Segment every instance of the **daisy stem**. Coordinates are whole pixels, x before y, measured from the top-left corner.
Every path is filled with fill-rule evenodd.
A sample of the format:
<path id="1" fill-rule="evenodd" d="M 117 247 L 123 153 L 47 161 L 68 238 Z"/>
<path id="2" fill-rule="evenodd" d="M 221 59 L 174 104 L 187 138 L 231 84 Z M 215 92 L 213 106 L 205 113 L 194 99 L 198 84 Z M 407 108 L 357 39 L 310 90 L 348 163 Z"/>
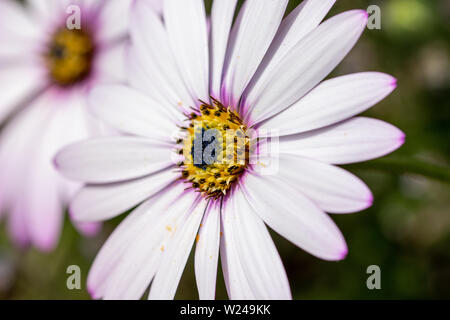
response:
<path id="1" fill-rule="evenodd" d="M 448 167 L 437 165 L 411 158 L 401 157 L 388 157 L 379 159 L 359 164 L 357 164 L 346 166 L 350 169 L 371 169 L 391 172 L 397 174 L 417 174 L 429 178 L 448 183 L 450 183 L 450 168 Z"/>

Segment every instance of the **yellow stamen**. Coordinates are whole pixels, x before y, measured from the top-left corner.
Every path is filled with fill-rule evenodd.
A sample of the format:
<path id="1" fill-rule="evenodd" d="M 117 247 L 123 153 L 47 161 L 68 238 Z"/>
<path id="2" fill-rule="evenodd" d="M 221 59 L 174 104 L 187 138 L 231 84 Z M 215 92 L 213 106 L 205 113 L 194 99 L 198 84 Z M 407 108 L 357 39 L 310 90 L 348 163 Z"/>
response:
<path id="1" fill-rule="evenodd" d="M 55 33 L 52 39 L 47 52 L 45 54 L 45 59 L 51 79 L 57 84 L 61 86 L 69 86 L 77 83 L 88 77 L 91 71 L 95 48 L 93 40 L 91 36 L 88 32 L 81 30 L 71 30 L 63 28 Z"/>
<path id="2" fill-rule="evenodd" d="M 249 163 L 250 139 L 247 135 L 247 128 L 243 123 L 237 113 L 226 107 L 220 102 L 213 98 L 213 104 L 203 103 L 200 107 L 199 113 L 194 113 L 188 116 L 189 126 L 182 129 L 186 131 L 186 137 L 177 141 L 182 147 L 179 152 L 184 157 L 184 161 L 180 164 L 183 179 L 199 192 L 208 198 L 219 198 L 225 195 L 244 172 Z M 205 152 L 209 148 L 213 151 L 213 161 L 205 161 Z M 200 162 L 198 157 L 200 153 Z"/>

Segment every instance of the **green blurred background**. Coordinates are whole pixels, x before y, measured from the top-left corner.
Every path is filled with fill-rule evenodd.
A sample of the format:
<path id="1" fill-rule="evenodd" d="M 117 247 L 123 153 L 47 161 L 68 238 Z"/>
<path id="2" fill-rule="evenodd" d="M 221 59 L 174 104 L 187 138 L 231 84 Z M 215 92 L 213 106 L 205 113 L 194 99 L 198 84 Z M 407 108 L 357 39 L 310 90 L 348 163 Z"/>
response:
<path id="1" fill-rule="evenodd" d="M 445 0 L 338 0 L 330 16 L 348 9 L 365 9 L 370 5 L 377 5 L 381 8 L 382 30 L 366 30 L 356 47 L 335 71 L 334 75 L 363 71 L 378 71 L 390 73 L 399 79 L 399 87 L 392 95 L 369 111 L 367 115 L 387 121 L 401 128 L 407 135 L 406 144 L 398 151 L 386 158 L 347 167 L 363 178 L 374 192 L 376 204 L 370 209 L 354 215 L 333 216 L 347 239 L 349 250 L 348 258 L 341 262 L 327 262 L 316 259 L 275 234 L 274 238 L 286 268 L 295 299 L 413 299 L 450 298 L 450 171 L 449 167 L 450 143 L 450 42 L 450 2 Z M 86 276 L 97 251 L 120 220 L 120 218 L 106 223 L 101 234 L 93 239 L 82 238 L 66 220 L 62 237 L 58 249 L 49 254 L 39 253 L 33 249 L 21 250 L 14 248 L 7 237 L 4 225 L 0 225 L 0 299 L 89 299 L 85 286 Z M 177 293 L 177 299 L 197 299 L 192 253 Z M 66 268 L 70 265 L 79 265 L 82 271 L 82 289 L 70 291 L 66 286 Z M 368 290 L 366 286 L 367 275 L 366 270 L 369 265 L 378 265 L 381 269 L 381 290 Z M 227 299 L 222 276 L 219 269 L 217 299 Z M 291 11 L 301 0 L 291 0 L 289 6 Z M 207 1 L 207 8 L 211 7 L 211 0 Z"/>

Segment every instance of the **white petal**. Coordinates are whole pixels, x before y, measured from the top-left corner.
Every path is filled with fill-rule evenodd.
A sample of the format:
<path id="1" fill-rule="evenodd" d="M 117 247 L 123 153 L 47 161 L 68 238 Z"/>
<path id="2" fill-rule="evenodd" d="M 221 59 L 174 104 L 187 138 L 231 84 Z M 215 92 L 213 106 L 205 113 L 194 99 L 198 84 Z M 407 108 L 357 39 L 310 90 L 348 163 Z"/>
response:
<path id="1" fill-rule="evenodd" d="M 61 14 L 64 14 L 65 10 L 64 6 L 69 1 L 53 0 L 29 0 L 30 9 L 35 19 L 42 23 L 46 23 L 49 25 L 53 25 L 60 22 Z"/>
<path id="2" fill-rule="evenodd" d="M 282 180 L 271 176 L 259 176 L 252 174 L 248 174 L 245 178 L 242 184 L 244 186 L 245 196 L 257 214 L 274 230 L 287 239 L 311 254 L 319 258 L 326 260 L 341 260 L 347 255 L 347 247 L 344 238 L 332 219 L 301 193 Z"/>
<path id="3" fill-rule="evenodd" d="M 255 85 L 261 88 L 258 95 L 246 97 L 245 108 L 248 112 L 245 117 L 253 124 L 258 123 L 282 111 L 297 101 L 327 76 L 341 61 L 356 43 L 367 23 L 367 12 L 360 10 L 353 10 L 338 15 L 326 21 L 305 37 L 277 64 L 273 67 L 273 71 L 259 83 Z"/>
<path id="4" fill-rule="evenodd" d="M 191 93 L 195 98 L 207 101 L 209 98 L 209 65 L 208 36 L 206 20 L 206 15 L 203 0 L 186 0 L 182 1 L 174 0 L 164 0 L 164 18 L 169 38 L 178 66 Z"/>
<path id="5" fill-rule="evenodd" d="M 237 248 L 240 244 L 232 232 L 226 233 L 224 227 L 225 223 L 229 222 L 226 217 L 228 211 L 234 210 L 234 206 L 231 205 L 231 201 L 223 204 L 221 215 L 221 225 L 222 235 L 220 241 L 220 256 L 224 279 L 229 299 L 234 300 L 255 300 L 256 296 L 253 292 L 246 276 L 238 254 Z"/>
<path id="6" fill-rule="evenodd" d="M 90 93 L 88 102 L 92 111 L 97 116 L 108 124 L 125 133 L 152 138 L 170 143 L 173 134 L 179 131 L 176 123 L 180 123 L 181 113 L 176 113 L 174 109 L 161 108 L 158 102 L 143 94 L 138 91 L 123 85 L 102 85 L 94 88 Z"/>
<path id="7" fill-rule="evenodd" d="M 179 174 L 172 169 L 168 169 L 158 173 L 134 180 L 119 183 L 102 185 L 88 185 L 81 190 L 75 197 L 70 206 L 70 210 L 71 216 L 74 220 L 84 222 L 90 222 L 106 220 L 114 217 L 132 208 L 144 200 L 149 198 L 179 178 Z"/>
<path id="8" fill-rule="evenodd" d="M 196 101 L 193 100 L 184 83 L 176 64 L 174 56 L 168 40 L 168 35 L 161 21 L 147 1 L 136 1 L 132 10 L 132 16 L 130 30 L 132 40 L 131 57 L 140 61 L 133 61 L 131 65 L 133 72 L 129 71 L 130 82 L 135 83 L 134 78 L 134 74 L 137 70 L 141 69 L 140 75 L 146 79 L 145 91 L 157 100 L 161 99 L 166 101 L 170 106 L 174 108 L 187 110 L 191 107 L 196 105 Z"/>
<path id="9" fill-rule="evenodd" d="M 172 154 L 172 146 L 158 142 L 153 141 L 147 138 L 121 137 L 114 138 L 98 138 L 78 143 L 65 148 L 55 157 L 55 164 L 61 173 L 65 176 L 73 180 L 89 183 L 113 183 L 145 176 L 169 167 L 173 165 Z"/>
<path id="10" fill-rule="evenodd" d="M 300 156 L 282 153 L 279 157 L 279 170 L 277 173 L 277 177 L 290 184 L 314 202 L 318 207 L 324 211 L 332 213 L 351 213 L 364 210 L 371 206 L 373 202 L 373 195 L 367 186 L 357 177 L 343 169 L 315 160 L 308 159 Z"/>
<path id="11" fill-rule="evenodd" d="M 288 1 L 284 0 L 248 0 L 244 4 L 234 25 L 230 36 L 229 45 L 225 62 L 227 67 L 224 80 L 224 100 L 228 105 L 236 106 L 239 101 L 244 90 L 251 80 L 268 49 L 276 33 L 284 14 Z"/>
<path id="12" fill-rule="evenodd" d="M 224 62 L 229 36 L 237 3 L 237 0 L 215 0 L 212 5 L 211 18 L 211 38 L 210 53 L 211 61 L 210 65 L 211 79 L 211 93 L 215 98 L 220 99 Z"/>
<path id="13" fill-rule="evenodd" d="M 99 34 L 98 35 L 102 42 L 116 41 L 126 36 L 128 32 L 129 24 L 129 13 L 133 0 L 123 0 L 119 1 L 102 1 L 104 2 L 99 10 L 99 14 L 97 18 L 97 22 L 100 27 L 98 28 Z"/>
<path id="14" fill-rule="evenodd" d="M 335 2 L 337 0 L 304 0 L 301 4 L 296 7 L 282 22 L 278 31 L 268 51 L 245 93 L 246 96 L 250 95 L 250 99 L 261 94 L 261 84 L 265 82 L 264 79 L 272 74 L 274 68 L 297 43 L 320 24 Z M 260 85 L 255 87 L 256 82 Z"/>
<path id="15" fill-rule="evenodd" d="M 195 252 L 195 271 L 196 281 L 199 293 L 199 298 L 202 300 L 214 300 L 216 288 L 217 268 L 219 251 L 220 237 L 220 208 L 219 204 L 214 204 L 209 207 L 204 217 L 198 234 Z"/>
<path id="16" fill-rule="evenodd" d="M 235 246 L 242 268 L 254 295 L 257 300 L 278 300 L 291 299 L 291 296 L 288 279 L 278 252 L 263 221 L 257 216 L 240 190 L 236 190 L 231 200 L 233 208 L 229 208 L 223 213 L 224 227 L 224 235 L 232 233 L 235 240 L 238 245 Z"/>
<path id="17" fill-rule="evenodd" d="M 166 300 L 173 299 L 188 258 L 201 221 L 207 207 L 207 202 L 203 199 L 199 199 L 200 203 L 196 203 L 190 210 L 186 211 L 179 226 L 174 232 L 173 237 L 168 244 L 168 247 L 163 256 L 163 259 L 150 289 L 149 299 L 156 300 Z"/>
<path id="18" fill-rule="evenodd" d="M 324 127 L 341 121 L 347 119 L 368 109 L 382 100 L 392 92 L 396 87 L 396 79 L 389 75 L 376 72 L 367 72 L 348 75 L 339 77 L 323 82 L 291 107 L 262 124 L 261 129 L 277 129 L 280 135 L 289 135 L 308 131 Z"/>
<path id="19" fill-rule="evenodd" d="M 381 157 L 392 152 L 400 147 L 405 142 L 405 134 L 394 126 L 380 120 L 362 117 L 357 117 L 329 127 L 301 134 L 281 138 L 279 142 L 279 150 L 283 153 L 295 154 L 306 157 L 316 159 L 323 162 L 334 164 L 347 164 L 365 161 Z"/>
<path id="20" fill-rule="evenodd" d="M 91 222 L 85 223 L 81 222 L 71 221 L 74 226 L 79 232 L 82 236 L 87 237 L 93 237 L 97 235 L 98 235 L 102 228 L 102 223 L 98 222 L 89 223 Z"/>
<path id="21" fill-rule="evenodd" d="M 111 83 L 124 83 L 127 77 L 127 68 L 126 64 L 130 62 L 127 59 L 128 45 L 130 44 L 123 40 L 99 49 L 96 53 L 96 60 L 92 67 L 93 68 L 92 73 L 95 74 L 95 81 L 102 84 Z"/>
<path id="22" fill-rule="evenodd" d="M 180 184 L 158 196 L 148 200 L 126 218 L 113 233 L 105 244 L 96 258 L 88 277 L 88 288 L 93 298 L 118 299 L 140 299 L 159 267 L 163 254 L 165 246 L 172 235 L 181 218 L 192 205 L 194 197 L 184 194 L 184 186 Z"/>
<path id="23" fill-rule="evenodd" d="M 33 100 L 38 98 L 45 90 L 44 90 L 47 86 L 45 79 L 46 76 L 41 67 L 32 63 L 24 63 L 21 65 L 13 65 L 2 68 L 0 61 L 0 69 L 2 70 L 0 74 L 0 85 L 2 92 L 0 96 L 0 120 L 1 122 L 5 121 L 23 108 Z"/>
<path id="24" fill-rule="evenodd" d="M 45 124 L 45 129 L 40 132 L 39 137 L 34 137 L 32 146 L 37 150 L 34 155 L 32 163 L 20 168 L 27 173 L 26 183 L 23 183 L 22 197 L 21 201 L 24 201 L 24 208 L 26 216 L 28 229 L 33 244 L 42 250 L 47 251 L 54 249 L 58 242 L 62 226 L 63 218 L 63 205 L 60 195 L 60 178 L 57 172 L 52 165 L 52 160 L 55 150 L 58 145 L 58 134 L 63 124 L 59 123 L 58 112 L 54 112 Z"/>
<path id="25" fill-rule="evenodd" d="M 44 39 L 42 35 L 43 29 L 41 24 L 37 23 L 27 11 L 25 7 L 16 1 L 6 0 L 8 1 L 2 0 L 0 3 L 0 43 L 3 43 L 0 47 L 0 61 L 5 58 L 21 59 L 26 58 L 36 60 L 33 55 L 38 54 L 37 48 L 38 49 L 41 41 Z"/>

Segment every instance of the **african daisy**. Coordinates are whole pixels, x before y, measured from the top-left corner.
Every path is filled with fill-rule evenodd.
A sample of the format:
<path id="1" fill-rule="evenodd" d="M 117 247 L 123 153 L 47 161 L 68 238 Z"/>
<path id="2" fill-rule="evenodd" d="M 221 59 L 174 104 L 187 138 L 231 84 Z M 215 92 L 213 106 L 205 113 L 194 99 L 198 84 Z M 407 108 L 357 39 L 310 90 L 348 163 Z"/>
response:
<path id="1" fill-rule="evenodd" d="M 18 1 L 0 0 L 0 120 L 7 123 L 0 138 L 0 211 L 8 214 L 8 227 L 14 241 L 21 245 L 32 244 L 43 250 L 51 250 L 57 243 L 61 228 L 64 207 L 79 185 L 60 177 L 51 163 L 56 151 L 64 145 L 100 133 L 96 121 L 87 113 L 85 100 L 88 90 L 96 83 L 121 81 L 125 79 L 123 70 L 124 46 L 127 35 L 128 20 L 122 16 L 130 7 L 131 0 L 112 1 L 66 0 L 29 0 L 27 6 L 20 5 Z M 90 234 L 98 228 L 95 224 L 78 225 L 84 233 Z"/>
<path id="2" fill-rule="evenodd" d="M 208 33 L 203 0 L 165 0 L 162 20 L 153 12 L 146 1 L 136 2 L 133 8 L 130 30 L 132 41 L 128 64 L 129 86 L 115 85 L 97 86 L 90 95 L 89 103 L 94 114 L 127 135 L 89 140 L 66 147 L 56 157 L 55 164 L 65 176 L 87 184 L 75 197 L 70 207 L 73 220 L 87 222 L 107 220 L 137 206 L 114 232 L 98 254 L 88 277 L 88 289 L 94 298 L 117 299 L 139 299 L 151 283 L 149 299 L 173 299 L 192 246 L 195 242 L 195 272 L 200 299 L 214 299 L 219 251 L 228 294 L 231 299 L 291 299 L 289 284 L 282 262 L 265 224 L 312 255 L 325 260 L 341 260 L 348 254 L 345 239 L 327 213 L 350 213 L 364 210 L 372 204 L 372 194 L 363 182 L 353 175 L 335 166 L 376 158 L 393 151 L 404 142 L 404 134 L 393 126 L 378 120 L 353 116 L 369 108 L 390 94 L 396 86 L 396 80 L 389 75 L 371 72 L 348 75 L 321 82 L 337 65 L 353 47 L 366 25 L 367 12 L 359 10 L 345 12 L 320 23 L 333 5 L 333 0 L 306 0 L 283 20 L 288 0 L 246 0 L 233 24 L 237 0 L 214 0 L 212 9 L 210 34 Z M 278 139 L 271 134 L 277 131 L 281 135 Z"/>

